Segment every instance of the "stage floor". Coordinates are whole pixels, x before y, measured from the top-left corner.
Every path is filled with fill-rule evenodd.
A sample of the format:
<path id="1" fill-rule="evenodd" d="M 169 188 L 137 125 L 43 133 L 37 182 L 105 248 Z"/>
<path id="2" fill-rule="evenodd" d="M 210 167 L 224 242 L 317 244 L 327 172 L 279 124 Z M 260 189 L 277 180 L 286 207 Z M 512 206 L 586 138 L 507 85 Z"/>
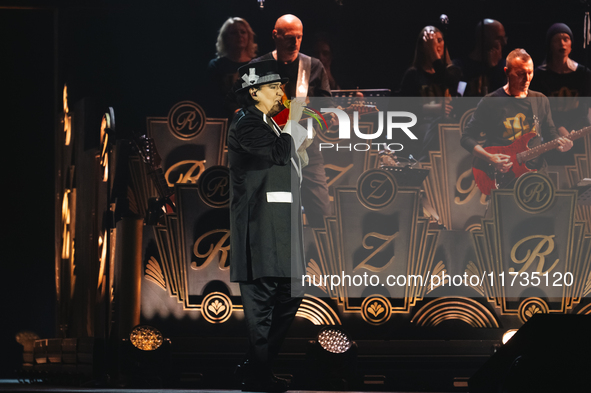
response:
<path id="1" fill-rule="evenodd" d="M 148 392 L 171 393 L 243 393 L 239 390 L 192 389 L 133 389 L 79 388 L 56 386 L 49 386 L 42 384 L 19 384 L 18 382 L 12 383 L 3 383 L 0 380 L 0 392 L 20 392 L 24 393 L 33 392 L 48 392 L 81 393 L 135 393 Z M 320 393 L 326 391 L 318 390 L 289 390 L 290 393 Z M 360 391 L 346 391 L 345 393 L 367 393 Z M 332 390 L 325 392 L 336 393 L 341 393 L 337 391 Z M 443 392 L 425 392 L 428 393 L 445 393 Z M 394 393 L 407 393 L 405 392 L 391 392 Z"/>
<path id="2" fill-rule="evenodd" d="M 179 389 L 139 389 L 117 388 L 96 388 L 70 387 L 51 385 L 40 383 L 27 384 L 21 383 L 17 380 L 0 380 L 0 392 L 19 392 L 23 393 L 32 392 L 53 392 L 76 393 L 137 393 L 153 391 L 161 393 L 241 393 L 241 390 L 205 389 L 189 389 L 185 388 Z M 310 390 L 289 390 L 290 393 L 320 393 L 326 391 Z M 345 393 L 367 393 L 362 391 L 346 391 Z M 338 391 L 330 391 L 330 393 L 341 393 Z M 427 393 L 444 393 L 442 392 L 424 392 Z M 405 392 L 390 392 L 393 393 L 407 393 Z"/>

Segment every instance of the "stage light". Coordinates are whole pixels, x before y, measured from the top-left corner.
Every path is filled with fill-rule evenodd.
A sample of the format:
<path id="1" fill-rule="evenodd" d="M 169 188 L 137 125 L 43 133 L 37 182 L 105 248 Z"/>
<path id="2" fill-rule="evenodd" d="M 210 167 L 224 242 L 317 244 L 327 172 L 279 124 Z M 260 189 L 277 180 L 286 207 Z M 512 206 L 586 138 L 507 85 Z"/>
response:
<path id="1" fill-rule="evenodd" d="M 352 341 L 347 334 L 343 331 L 339 329 L 332 327 L 326 327 L 321 329 L 317 336 L 317 340 L 321 347 L 325 350 L 332 353 L 345 353 L 350 349 L 352 345 Z"/>
<path id="2" fill-rule="evenodd" d="M 146 325 L 141 325 L 135 327 L 130 334 L 130 342 L 137 348 L 144 351 L 153 351 L 159 348 L 162 344 L 164 340 L 161 332 L 157 329 L 153 327 Z"/>
<path id="3" fill-rule="evenodd" d="M 169 338 L 164 338 L 162 333 L 155 327 L 147 325 L 138 325 L 132 329 L 128 339 L 124 338 L 120 343 L 118 359 L 118 372 L 121 377 L 129 382 L 129 386 L 146 387 L 161 387 L 168 381 L 172 374 L 171 342 Z"/>
<path id="4" fill-rule="evenodd" d="M 509 330 L 505 332 L 502 338 L 502 343 L 505 344 L 510 340 L 517 331 L 519 329 L 509 329 Z"/>
<path id="5" fill-rule="evenodd" d="M 332 326 L 325 326 L 318 333 L 315 340 L 309 340 L 307 351 L 307 369 L 306 374 L 307 384 L 310 389 L 331 390 L 349 390 L 355 385 L 358 378 L 357 371 L 357 345 L 346 332 L 338 327 Z"/>

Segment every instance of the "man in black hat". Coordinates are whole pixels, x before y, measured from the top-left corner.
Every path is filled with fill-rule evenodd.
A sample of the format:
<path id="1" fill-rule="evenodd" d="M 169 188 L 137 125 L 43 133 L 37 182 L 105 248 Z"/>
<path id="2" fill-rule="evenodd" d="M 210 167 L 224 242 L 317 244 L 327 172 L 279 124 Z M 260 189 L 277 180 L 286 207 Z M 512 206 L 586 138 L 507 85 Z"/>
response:
<path id="1" fill-rule="evenodd" d="M 297 124 L 303 110 L 302 101 L 292 100 L 289 120 L 282 131 L 271 118 L 282 109 L 281 100 L 283 93 L 281 85 L 287 81 L 279 76 L 275 59 L 244 65 L 239 70 L 240 84 L 236 92 L 237 99 L 242 108 L 237 114 L 229 129 L 228 142 L 228 154 L 230 177 L 231 280 L 240 283 L 241 293 L 249 340 L 248 360 L 242 367 L 244 373 L 242 389 L 253 391 L 285 391 L 288 387 L 287 382 L 273 376 L 270 365 L 276 356 L 300 304 L 302 294 L 292 289 L 291 277 L 297 278 L 303 274 L 304 264 L 300 194 L 301 170 L 297 149 L 306 135 L 306 130 Z"/>

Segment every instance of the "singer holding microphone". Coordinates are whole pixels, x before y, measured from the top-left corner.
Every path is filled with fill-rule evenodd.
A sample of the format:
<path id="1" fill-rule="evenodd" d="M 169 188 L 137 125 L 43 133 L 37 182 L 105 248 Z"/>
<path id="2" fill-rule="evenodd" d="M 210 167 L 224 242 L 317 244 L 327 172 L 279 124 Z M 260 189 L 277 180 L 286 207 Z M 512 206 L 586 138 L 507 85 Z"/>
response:
<path id="1" fill-rule="evenodd" d="M 242 390 L 255 391 L 287 391 L 288 382 L 274 376 L 271 367 L 299 307 L 303 294 L 297 285 L 292 285 L 292 278 L 301 277 L 304 271 L 304 254 L 302 236 L 302 222 L 300 196 L 301 166 L 297 150 L 306 138 L 306 130 L 297 123 L 301 118 L 303 107 L 303 100 L 291 100 L 289 120 L 282 130 L 271 118 L 282 110 L 281 100 L 283 92 L 280 86 L 288 80 L 280 77 L 275 59 L 246 64 L 238 69 L 239 79 L 236 90 L 236 98 L 242 108 L 236 115 L 229 129 L 228 140 L 228 155 L 230 174 L 230 223 L 231 235 L 230 268 L 232 281 L 239 282 L 249 342 L 249 347 L 245 362 L 240 366 L 242 377 Z"/>

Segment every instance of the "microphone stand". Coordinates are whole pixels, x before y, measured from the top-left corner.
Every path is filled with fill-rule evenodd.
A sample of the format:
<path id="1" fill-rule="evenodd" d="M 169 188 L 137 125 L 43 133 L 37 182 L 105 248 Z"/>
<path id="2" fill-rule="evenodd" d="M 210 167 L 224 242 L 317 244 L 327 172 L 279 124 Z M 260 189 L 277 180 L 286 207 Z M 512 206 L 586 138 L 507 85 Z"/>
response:
<path id="1" fill-rule="evenodd" d="M 442 14 L 440 17 L 441 30 L 442 32 L 444 43 L 443 49 L 442 62 L 444 67 L 443 72 L 443 81 L 444 91 L 442 101 L 442 119 L 446 119 L 448 117 L 446 114 L 446 101 L 445 92 L 448 88 L 447 77 L 448 70 L 447 69 L 448 66 L 447 61 L 447 47 L 448 29 L 449 19 L 446 14 Z"/>
<path id="2" fill-rule="evenodd" d="M 485 16 L 481 20 L 481 38 L 480 36 L 481 44 L 480 46 L 481 50 L 481 95 L 484 96 L 488 94 L 488 79 L 486 74 L 487 66 L 487 52 L 485 48 L 485 41 L 486 43 L 485 34 Z"/>
<path id="3" fill-rule="evenodd" d="M 580 0 L 586 6 L 586 10 L 584 14 L 584 25 L 583 27 L 584 31 L 584 35 L 583 46 L 585 54 L 584 56 L 585 68 L 583 85 L 584 87 L 583 95 L 588 97 L 591 93 L 588 89 L 589 52 L 589 48 L 591 41 L 591 19 L 590 14 L 591 4 L 591 0 Z"/>
<path id="4" fill-rule="evenodd" d="M 446 67 L 447 65 L 447 55 L 446 57 L 447 51 L 447 36 L 449 20 L 447 16 L 448 15 L 442 14 L 440 17 L 441 28 L 444 41 L 443 54 L 443 63 Z"/>

